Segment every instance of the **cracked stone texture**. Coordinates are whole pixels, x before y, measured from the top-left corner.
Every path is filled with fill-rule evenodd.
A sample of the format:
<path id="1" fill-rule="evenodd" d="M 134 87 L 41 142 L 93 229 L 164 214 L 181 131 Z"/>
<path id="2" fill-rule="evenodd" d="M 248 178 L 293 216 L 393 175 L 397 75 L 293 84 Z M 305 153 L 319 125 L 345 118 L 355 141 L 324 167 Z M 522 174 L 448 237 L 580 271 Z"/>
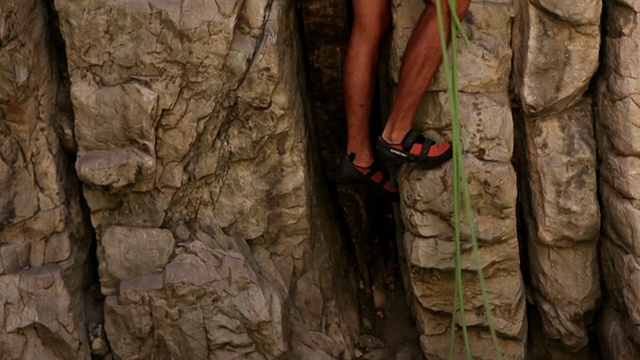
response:
<path id="1" fill-rule="evenodd" d="M 4 360 L 33 359 L 90 359 L 90 353 L 85 328 L 84 289 L 87 271 L 85 264 L 90 237 L 88 224 L 81 211 L 77 183 L 70 174 L 73 170 L 64 151 L 54 122 L 58 85 L 56 66 L 51 57 L 47 19 L 47 10 L 44 1 L 29 0 L 7 1 L 0 2 L 0 187 L 1 191 L 0 202 L 0 357 Z"/>
<path id="2" fill-rule="evenodd" d="M 324 358 L 348 358 L 358 329 L 354 279 L 342 250 L 342 234 L 330 211 L 309 132 L 302 67 L 294 0 L 183 1 L 55 0 L 68 57 L 78 156 L 76 165 L 97 235 L 102 291 L 107 296 L 105 306 L 106 334 L 116 359 L 130 359 L 159 350 L 176 358 L 206 359 L 282 359 L 302 354 Z M 135 257 L 140 251 L 151 255 L 143 261 Z"/>
<path id="3" fill-rule="evenodd" d="M 600 301 L 600 277 L 597 258 L 597 249 L 600 227 L 600 211 L 597 196 L 596 161 L 596 147 L 593 132 L 592 110 L 590 101 L 586 100 L 558 114 L 538 117 L 519 117 L 523 154 L 520 183 L 522 192 L 523 224 L 526 228 L 529 266 L 533 300 L 537 305 L 540 313 L 543 333 L 547 339 L 559 340 L 565 349 L 575 352 L 585 349 L 589 340 L 587 327 L 592 321 L 592 316 Z"/>
<path id="4" fill-rule="evenodd" d="M 473 1 L 462 23 L 472 43 L 470 49 L 460 45 L 458 51 L 462 136 L 465 155 L 465 167 L 469 177 L 474 216 L 478 225 L 481 265 L 486 278 L 489 301 L 494 311 L 493 324 L 499 335 L 504 359 L 524 359 L 526 344 L 526 313 L 524 285 L 521 273 L 516 230 L 516 174 L 510 162 L 513 149 L 513 123 L 508 96 L 511 56 L 510 39 L 514 12 L 511 1 Z M 404 166 L 399 173 L 402 217 L 405 229 L 404 244 L 415 302 L 414 306 L 421 335 L 422 350 L 429 359 L 448 359 L 455 263 L 453 233 L 452 162 L 432 170 L 422 169 L 418 166 Z M 490 338 L 476 271 L 478 265 L 472 255 L 469 226 L 463 220 L 463 270 L 466 319 L 471 335 L 473 356 L 477 359 L 495 359 L 496 353 Z M 441 68 L 432 87 L 426 95 L 416 121 L 416 127 L 434 139 L 449 139 L 451 131 L 449 107 Z M 393 6 L 394 31 L 391 44 L 390 77 L 393 84 L 397 82 L 399 65 L 408 39 L 424 5 L 421 0 L 394 0 Z M 461 338 L 457 340 L 456 355 L 463 356 Z"/>
<path id="5" fill-rule="evenodd" d="M 600 211 L 598 202 L 596 170 L 597 166 L 591 100 L 584 94 L 598 66 L 600 43 L 600 18 L 602 7 L 601 1 L 586 0 L 569 3 L 557 0 L 516 0 L 516 16 L 513 33 L 514 67 L 512 74 L 512 83 L 520 108 L 517 114 L 516 162 L 518 166 L 521 218 L 531 292 L 529 297 L 539 313 L 542 331 L 537 331 L 554 350 L 544 351 L 552 359 L 573 358 L 586 351 L 589 340 L 588 327 L 593 321 L 593 314 L 599 305 L 601 296 L 597 249 L 600 229 Z"/>
<path id="6" fill-rule="evenodd" d="M 640 314 L 638 310 L 640 299 L 640 286 L 638 275 L 640 267 L 640 171 L 640 146 L 637 141 L 640 125 L 640 84 L 637 80 L 640 76 L 640 67 L 638 45 L 640 41 L 640 31 L 636 26 L 640 4 L 636 1 L 605 1 L 606 16 L 604 22 L 607 35 L 604 39 L 603 64 L 596 91 L 597 101 L 596 131 L 598 143 L 598 154 L 601 159 L 600 178 L 600 194 L 602 201 L 602 219 L 603 225 L 600 258 L 605 287 L 609 295 L 599 322 L 599 333 L 604 342 L 603 357 L 612 359 L 640 358 Z"/>
<path id="7" fill-rule="evenodd" d="M 514 89 L 519 98 L 520 105 L 527 115 L 541 115 L 559 112 L 579 102 L 598 66 L 600 41 L 600 16 L 602 5 L 600 0 L 583 0 L 571 2 L 560 0 L 515 0 L 516 18 L 513 33 L 514 67 L 512 74 Z"/>
<path id="8" fill-rule="evenodd" d="M 286 330 L 282 325 L 287 310 L 276 283 L 269 283 L 269 279 L 255 272 L 241 253 L 213 249 L 198 240 L 177 248 L 176 255 L 161 273 L 133 278 L 120 282 L 119 294 L 106 297 L 105 310 L 106 327 L 113 353 L 119 358 L 152 358 L 164 352 L 171 359 L 282 359 L 287 351 Z"/>

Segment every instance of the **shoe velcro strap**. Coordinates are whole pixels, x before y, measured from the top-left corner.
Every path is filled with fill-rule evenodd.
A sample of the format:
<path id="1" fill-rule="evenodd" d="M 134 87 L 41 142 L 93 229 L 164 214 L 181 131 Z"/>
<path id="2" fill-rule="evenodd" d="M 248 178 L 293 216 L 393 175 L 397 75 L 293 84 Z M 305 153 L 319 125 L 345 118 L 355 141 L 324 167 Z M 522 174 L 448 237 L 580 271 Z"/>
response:
<path id="1" fill-rule="evenodd" d="M 370 168 L 370 171 L 365 175 L 374 181 L 375 182 L 380 184 L 384 184 L 388 179 L 389 181 L 389 176 L 387 172 L 376 163 L 374 162 Z"/>
<path id="2" fill-rule="evenodd" d="M 402 146 L 405 151 L 409 151 L 415 142 L 420 142 L 419 138 L 424 138 L 419 133 L 413 130 L 410 130 L 405 136 L 405 137 L 402 142 Z"/>

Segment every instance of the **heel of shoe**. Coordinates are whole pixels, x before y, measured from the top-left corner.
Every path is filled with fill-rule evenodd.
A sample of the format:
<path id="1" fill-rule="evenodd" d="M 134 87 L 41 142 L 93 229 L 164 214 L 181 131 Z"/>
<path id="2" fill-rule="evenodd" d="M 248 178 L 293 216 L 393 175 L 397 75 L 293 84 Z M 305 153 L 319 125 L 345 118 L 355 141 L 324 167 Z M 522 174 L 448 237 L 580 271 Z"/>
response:
<path id="1" fill-rule="evenodd" d="M 359 179 L 358 175 L 360 175 L 357 170 L 353 168 L 352 162 L 348 158 L 344 158 L 341 163 L 336 173 L 336 182 L 343 184 L 352 184 L 357 183 Z"/>

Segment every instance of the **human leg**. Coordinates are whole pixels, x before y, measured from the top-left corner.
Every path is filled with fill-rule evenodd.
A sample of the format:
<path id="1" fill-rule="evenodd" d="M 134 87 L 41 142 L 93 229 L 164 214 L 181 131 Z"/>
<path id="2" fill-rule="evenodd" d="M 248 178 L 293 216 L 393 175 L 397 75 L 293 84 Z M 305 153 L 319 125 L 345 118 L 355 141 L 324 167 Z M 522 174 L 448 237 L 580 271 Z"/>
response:
<path id="1" fill-rule="evenodd" d="M 371 113 L 375 74 L 381 43 L 389 25 L 389 0 L 353 0 L 354 14 L 354 21 L 345 61 L 343 82 L 348 133 L 347 154 L 355 153 L 354 164 L 365 167 L 373 164 L 374 158 L 370 142 L 369 125 Z"/>
<path id="2" fill-rule="evenodd" d="M 381 137 L 384 149 L 391 150 L 390 144 L 400 144 L 411 131 L 414 118 L 424 95 L 431 83 L 442 61 L 442 53 L 436 7 L 430 0 L 425 0 L 426 6 L 409 40 L 403 59 L 396 96 L 388 119 Z M 448 157 L 447 153 L 451 151 L 449 143 L 434 144 L 425 139 L 417 139 L 416 143 L 421 143 L 426 146 L 431 145 L 431 149 L 425 149 L 423 155 L 428 153 L 429 157 L 442 159 Z M 447 0 L 434 0 L 441 1 L 446 38 L 450 39 L 450 22 L 451 16 Z M 470 4 L 470 0 L 457 0 L 457 14 L 460 19 L 465 15 Z M 412 150 L 414 161 L 422 149 L 420 144 Z M 411 142 L 407 142 L 408 148 L 411 148 Z"/>
<path id="3" fill-rule="evenodd" d="M 343 183 L 360 183 L 365 184 L 382 197 L 392 201 L 399 201 L 398 189 L 392 184 L 388 170 L 380 162 L 375 161 L 370 140 L 370 122 L 375 74 L 382 39 L 388 30 L 390 18 L 389 9 L 389 0 L 353 0 L 354 14 L 354 22 L 345 60 L 343 81 L 348 134 L 347 147 L 347 155 L 343 160 L 338 172 L 338 180 Z"/>

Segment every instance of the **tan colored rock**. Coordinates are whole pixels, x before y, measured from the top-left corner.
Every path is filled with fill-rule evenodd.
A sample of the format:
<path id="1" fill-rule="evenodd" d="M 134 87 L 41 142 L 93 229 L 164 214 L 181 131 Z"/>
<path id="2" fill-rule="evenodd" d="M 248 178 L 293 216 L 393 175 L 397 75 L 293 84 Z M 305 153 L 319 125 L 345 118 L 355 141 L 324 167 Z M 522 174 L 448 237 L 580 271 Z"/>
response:
<path id="1" fill-rule="evenodd" d="M 516 19 L 513 32 L 514 68 L 512 74 L 515 91 L 519 98 L 522 108 L 527 115 L 541 115 L 560 111 L 571 106 L 580 100 L 598 66 L 600 41 L 599 21 L 601 4 L 597 1 L 585 0 L 569 3 L 559 0 L 539 0 L 539 5 L 535 5 L 526 0 L 516 0 Z M 557 16 L 547 13 L 536 6 L 540 6 Z M 567 21 L 559 21 L 558 16 Z"/>
<path id="2" fill-rule="evenodd" d="M 618 309 L 620 314 L 624 319 L 627 337 L 633 340 L 636 345 L 640 342 L 640 331 L 637 330 L 637 326 L 640 322 L 640 313 L 636 305 L 640 298 L 640 290 L 637 285 L 640 278 L 638 270 L 640 270 L 640 263 L 635 256 L 627 253 L 615 243 L 606 237 L 603 238 L 601 261 L 603 275 L 607 289 L 611 295 L 611 303 Z"/>
<path id="3" fill-rule="evenodd" d="M 78 153 L 77 168 L 99 241 L 100 275 L 106 300 L 105 310 L 106 334 L 116 358 L 146 357 L 162 350 L 177 358 L 261 359 L 284 358 L 303 348 L 336 359 L 349 352 L 358 327 L 353 278 L 348 271 L 347 256 L 340 252 L 344 240 L 329 208 L 315 156 L 311 151 L 310 125 L 303 96 L 304 79 L 294 0 L 201 1 L 161 2 L 98 0 L 55 0 L 67 49 Z M 136 262 L 130 251 L 147 253 L 145 260 Z M 199 251 L 188 249 L 198 243 Z"/>
<path id="4" fill-rule="evenodd" d="M 525 219 L 528 235 L 528 250 L 533 296 L 542 317 L 542 327 L 547 338 L 561 341 L 568 350 L 577 351 L 585 347 L 588 342 L 587 326 L 590 321 L 586 317 L 595 310 L 600 298 L 600 280 L 596 250 L 600 227 L 600 211 L 597 197 L 596 158 L 590 102 L 585 101 L 557 115 L 523 119 L 526 159 L 526 169 L 522 174 L 528 180 L 522 180 L 526 212 Z"/>
<path id="5" fill-rule="evenodd" d="M 640 358 L 640 349 L 629 337 L 627 324 L 624 317 L 609 303 L 604 303 L 598 332 L 601 343 L 601 351 L 604 358 L 609 359 L 633 359 Z"/>
<path id="6" fill-rule="evenodd" d="M 84 319 L 82 312 L 84 305 L 79 286 L 82 282 L 79 272 L 73 273 L 68 266 L 56 264 L 57 265 L 46 265 L 0 277 L 0 313 L 4 319 L 0 331 L 0 351 L 22 355 L 8 358 L 9 359 L 61 359 L 65 358 L 90 359 L 86 339 Z"/>
<path id="7" fill-rule="evenodd" d="M 640 264 L 640 238 L 636 229 L 640 220 L 639 202 L 640 198 L 639 172 L 640 160 L 640 147 L 635 136 L 640 122 L 636 95 L 640 86 L 637 80 L 640 69 L 637 52 L 640 32 L 636 26 L 640 5 L 633 1 L 604 1 L 607 14 L 604 21 L 607 31 L 604 43 L 603 62 L 596 90 L 597 104 L 596 129 L 599 156 L 602 160 L 600 171 L 600 196 L 602 200 L 603 228 L 600 249 L 600 263 L 605 287 L 609 296 L 600 319 L 599 334 L 603 342 L 603 355 L 608 358 L 634 358 L 639 356 L 640 341 L 638 304 L 640 292 L 637 275 Z"/>
<path id="8" fill-rule="evenodd" d="M 532 213 L 536 220 L 536 242 L 557 247 L 569 247 L 581 242 L 592 242 L 597 239 L 600 225 L 599 205 L 597 201 L 596 164 L 596 153 L 591 110 L 591 103 L 585 101 L 558 115 L 525 119 L 526 149 L 528 164 L 528 172 L 532 201 Z"/>
<path id="9" fill-rule="evenodd" d="M 459 84 L 459 89 L 464 92 L 473 93 L 486 93 L 507 92 L 509 85 L 509 74 L 511 70 L 512 51 L 510 46 L 513 15 L 512 0 L 490 1 L 471 1 L 470 9 L 463 22 L 465 31 L 474 45 L 468 48 L 460 40 L 457 54 L 458 58 Z M 398 82 L 400 65 L 406 45 L 424 6 L 423 0 L 393 0 L 393 16 L 394 29 L 391 47 L 389 70 L 391 79 L 394 83 Z M 446 90 L 446 79 L 442 69 L 439 70 L 430 89 L 440 91 Z"/>
<path id="10" fill-rule="evenodd" d="M 525 329 L 525 304 L 523 283 L 519 270 L 518 243 L 515 234 L 515 174 L 509 164 L 494 163 L 490 165 L 468 156 L 465 162 L 470 184 L 470 191 L 473 195 L 474 217 L 478 226 L 478 240 L 481 244 L 480 255 L 482 269 L 485 275 L 490 303 L 494 310 L 494 326 L 500 333 L 517 339 L 521 337 Z M 405 244 L 412 275 L 413 292 L 423 307 L 436 313 L 451 313 L 454 282 L 455 247 L 451 239 L 453 232 L 452 203 L 452 164 L 445 164 L 442 169 L 424 171 L 417 168 L 410 170 L 402 177 L 403 201 L 403 218 L 408 223 Z M 477 276 L 478 265 L 471 249 L 469 227 L 463 222 L 464 253 L 462 261 L 468 326 L 481 326 L 487 324 Z M 504 181 L 491 183 L 491 178 L 498 178 Z"/>
<path id="11" fill-rule="evenodd" d="M 494 310 L 494 320 L 492 324 L 499 334 L 504 359 L 523 359 L 525 354 L 526 322 L 524 284 L 521 276 L 515 214 L 517 190 L 515 172 L 510 163 L 513 151 L 513 122 L 508 96 L 509 78 L 512 58 L 510 44 L 513 9 L 510 1 L 488 2 L 473 2 L 462 23 L 471 40 L 470 49 L 459 43 L 458 58 L 462 136 L 465 169 L 469 177 L 469 184 L 480 249 L 480 265 L 471 252 L 470 229 L 464 214 L 462 223 L 463 253 L 462 258 L 466 319 L 472 339 L 472 355 L 478 359 L 495 359 L 496 353 L 489 337 L 488 324 L 476 270 L 481 267 L 486 279 L 490 304 Z M 398 174 L 401 193 L 401 214 L 405 230 L 403 241 L 421 337 L 422 350 L 428 359 L 445 359 L 449 357 L 450 326 L 453 303 L 455 258 L 453 209 L 452 166 L 450 162 L 436 169 L 426 170 L 418 166 L 405 166 Z M 451 118 L 442 69 L 425 97 L 414 126 L 434 139 L 451 139 Z M 425 3 L 418 0 L 398 0 L 393 2 L 394 33 L 392 37 L 389 70 L 392 83 L 397 82 L 400 61 L 408 38 Z M 455 345 L 454 357 L 464 357 L 464 350 L 460 337 Z"/>
<path id="12" fill-rule="evenodd" d="M 421 307 L 416 307 L 418 310 L 418 327 L 422 330 L 424 335 L 420 336 L 420 341 L 422 349 L 427 359 L 445 360 L 449 358 L 451 339 L 450 329 L 451 325 L 451 319 L 429 311 Z M 470 343 L 470 349 L 472 358 L 477 359 L 497 359 L 496 348 L 488 331 L 484 331 L 478 328 L 468 327 L 468 336 Z M 503 359 L 520 360 L 525 358 L 525 348 L 520 340 L 516 340 L 511 338 L 499 337 L 498 340 Z M 466 352 L 462 337 L 462 330 L 459 326 L 456 330 L 456 341 L 454 344 L 454 359 L 461 359 L 466 358 Z"/>
<path id="13" fill-rule="evenodd" d="M 119 295 L 107 297 L 105 305 L 107 331 L 115 358 L 128 359 L 139 357 L 147 358 L 158 355 L 158 345 L 170 358 L 215 359 L 237 358 L 250 359 L 266 359 L 281 358 L 287 351 L 287 332 L 283 321 L 286 316 L 284 300 L 268 279 L 254 272 L 241 254 L 214 250 L 196 241 L 183 247 L 177 256 L 166 267 L 163 273 L 135 278 L 121 282 Z M 155 339 L 152 343 L 147 338 Z M 117 328 L 117 332 L 109 331 Z"/>
<path id="14" fill-rule="evenodd" d="M 90 355 L 85 326 L 84 277 L 88 272 L 85 263 L 88 251 L 90 234 L 79 204 L 78 183 L 69 174 L 73 172 L 56 132 L 55 115 L 58 81 L 57 70 L 50 52 L 50 34 L 45 3 L 40 1 L 8 1 L 0 2 L 0 122 L 0 230 L 0 356 L 3 360 L 42 359 L 89 359 Z"/>
<path id="15" fill-rule="evenodd" d="M 114 293 L 121 281 L 136 277 L 148 276 L 159 273 L 167 265 L 175 247 L 175 241 L 171 232 L 167 230 L 155 229 L 147 229 L 111 226 L 105 229 L 98 247 L 98 258 L 100 265 L 102 293 L 107 294 Z"/>
<path id="16" fill-rule="evenodd" d="M 462 131 L 466 134 L 461 138 L 464 149 L 479 159 L 489 161 L 508 162 L 511 158 L 513 151 L 513 121 L 507 93 L 470 94 L 466 93 L 460 93 L 460 115 Z M 417 117 L 425 121 L 416 124 L 415 128 L 421 130 L 435 138 L 451 139 L 451 117 L 448 96 L 445 92 L 428 92 L 425 96 L 418 113 Z"/>
<path id="17" fill-rule="evenodd" d="M 562 22 L 566 22 L 578 27 L 582 25 L 598 25 L 600 21 L 600 16 L 602 8 L 602 2 L 595 0 L 585 0 L 569 2 L 554 0 L 531 0 L 531 3 L 542 10 L 554 15 L 559 18 Z"/>

